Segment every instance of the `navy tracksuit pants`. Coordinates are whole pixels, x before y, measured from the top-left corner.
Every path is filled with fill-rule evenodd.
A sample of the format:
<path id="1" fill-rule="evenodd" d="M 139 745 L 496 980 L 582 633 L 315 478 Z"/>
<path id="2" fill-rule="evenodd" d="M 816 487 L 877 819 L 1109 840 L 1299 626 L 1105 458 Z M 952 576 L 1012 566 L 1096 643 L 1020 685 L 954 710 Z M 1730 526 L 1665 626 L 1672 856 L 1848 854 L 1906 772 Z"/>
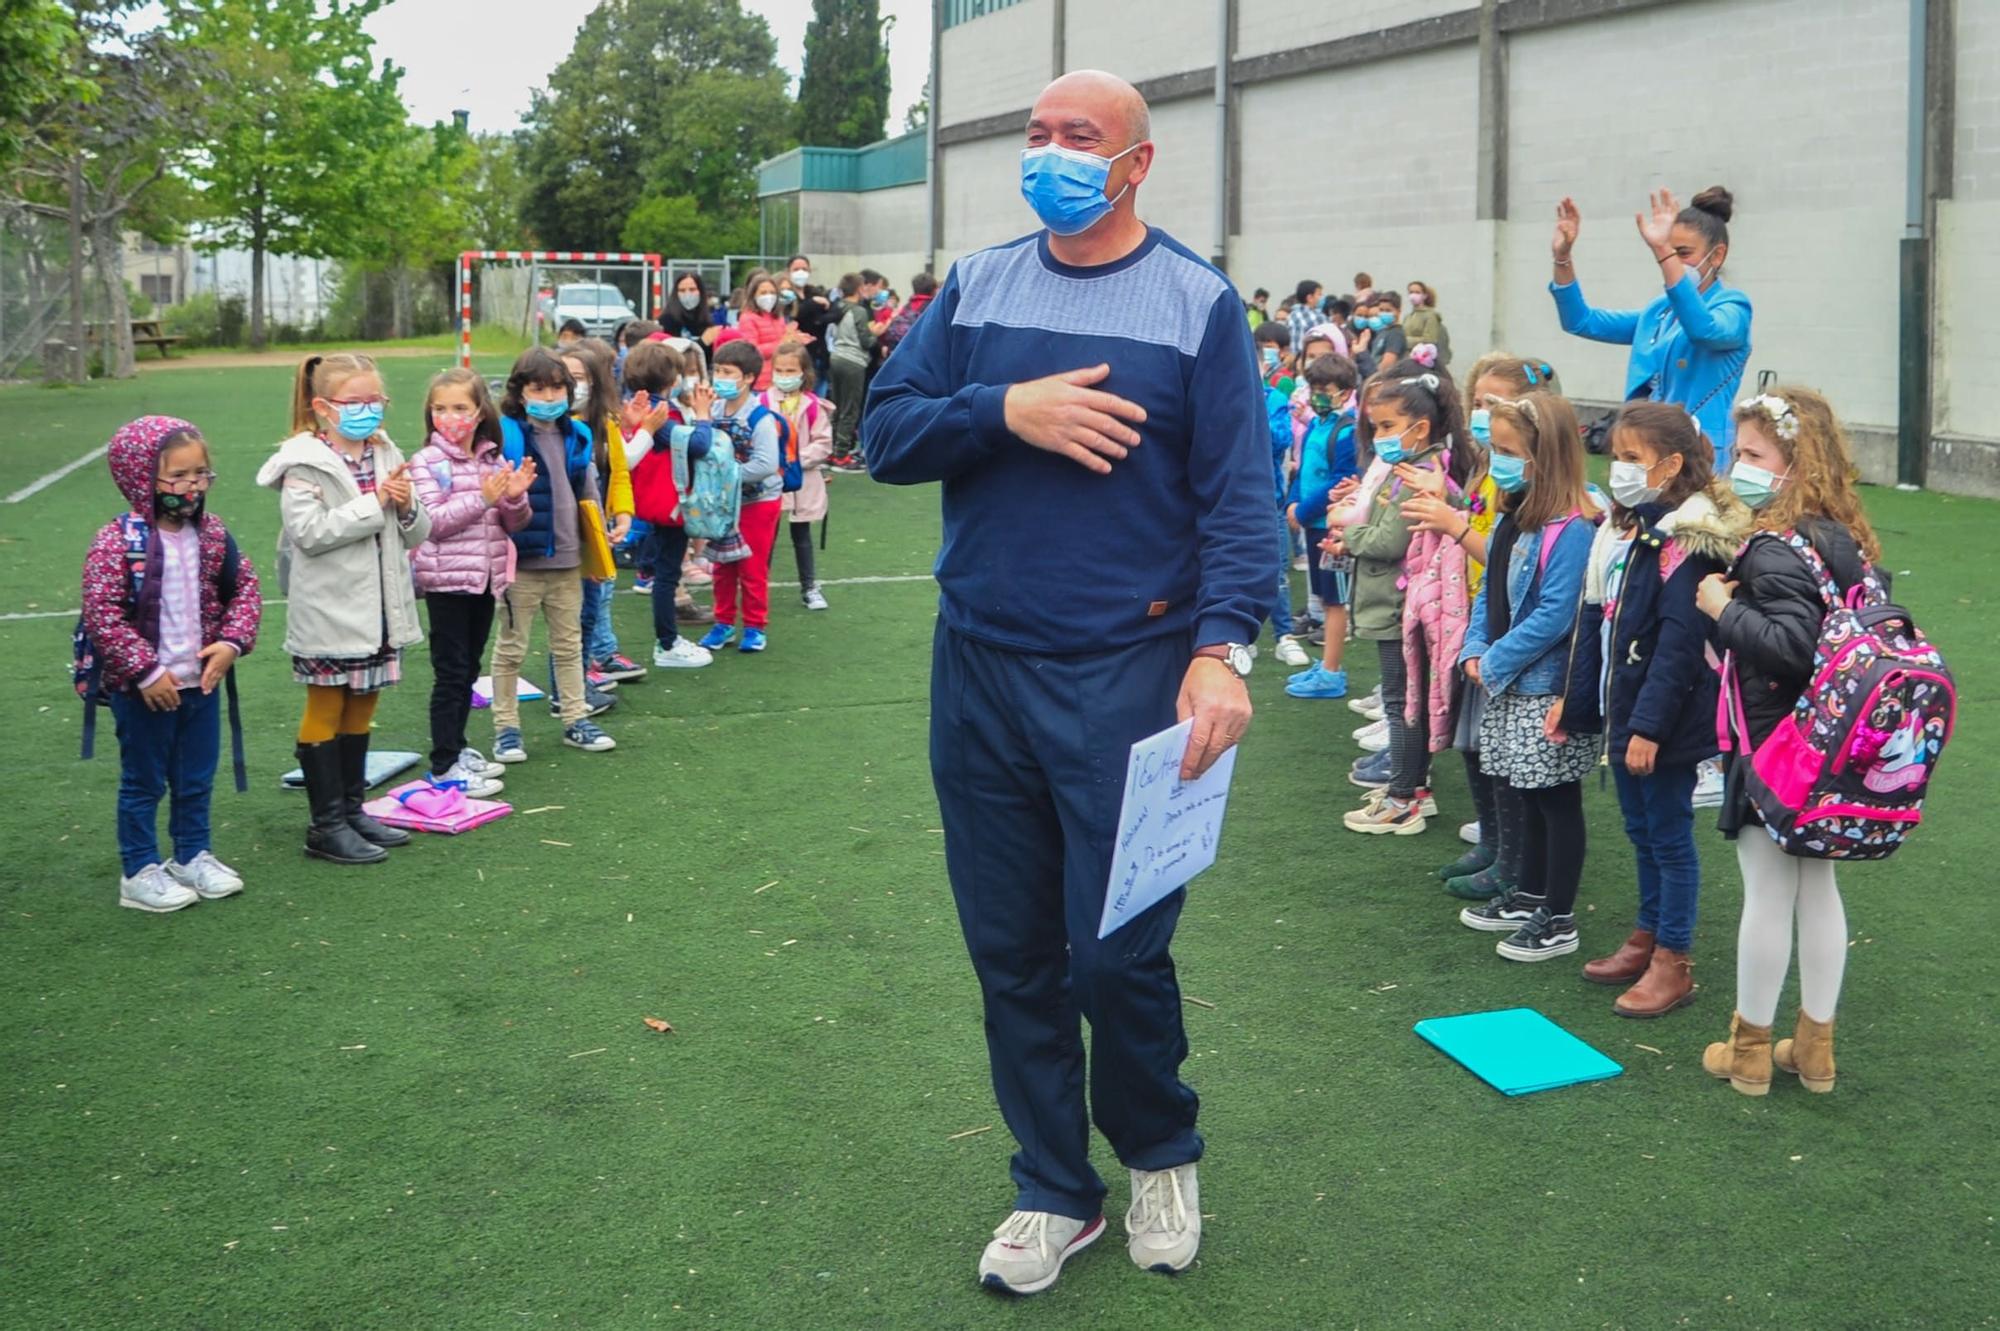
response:
<path id="1" fill-rule="evenodd" d="M 1099 653 L 1047 657 L 994 648 L 950 629 L 940 619 L 933 649 L 931 760 L 945 831 L 947 865 L 963 933 L 981 987 L 992 1077 L 1003 1118 L 1020 1146 L 1012 1161 L 1018 1209 L 1046 1211 L 1086 1220 L 1100 1214 L 1106 1185 L 1088 1161 L 1091 1116 L 1127 1168 L 1162 1170 L 1199 1159 L 1204 1145 L 1195 1128 L 1199 1098 L 1178 1076 L 1188 1050 L 1170 943 L 1185 897 L 1177 892 L 1104 940 L 1097 940 L 1130 745 L 1174 723 L 1176 696 L 1193 649 L 1187 632 Z M 1085 1112 L 1085 1051 L 1078 1017 L 1091 1022 L 1089 1116 Z"/>

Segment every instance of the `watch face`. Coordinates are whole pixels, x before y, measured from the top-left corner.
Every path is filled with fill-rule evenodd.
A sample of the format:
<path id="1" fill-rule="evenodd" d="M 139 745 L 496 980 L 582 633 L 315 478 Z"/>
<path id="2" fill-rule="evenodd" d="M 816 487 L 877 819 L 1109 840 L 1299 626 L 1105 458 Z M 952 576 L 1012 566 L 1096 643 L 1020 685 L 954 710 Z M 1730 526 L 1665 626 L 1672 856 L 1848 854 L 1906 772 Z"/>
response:
<path id="1" fill-rule="evenodd" d="M 1246 678 L 1251 674 L 1254 659 L 1246 645 L 1232 644 L 1229 650 L 1229 664 L 1231 669 L 1241 677 Z"/>

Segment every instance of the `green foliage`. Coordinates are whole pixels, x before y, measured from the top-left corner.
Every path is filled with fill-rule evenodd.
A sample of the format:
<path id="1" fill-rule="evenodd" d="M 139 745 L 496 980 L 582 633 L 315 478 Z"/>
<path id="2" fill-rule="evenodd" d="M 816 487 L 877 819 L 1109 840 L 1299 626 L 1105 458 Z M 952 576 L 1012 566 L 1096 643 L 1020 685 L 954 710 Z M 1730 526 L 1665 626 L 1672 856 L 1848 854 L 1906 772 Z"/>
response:
<path id="1" fill-rule="evenodd" d="M 91 91 L 89 83 L 74 77 L 71 67 L 72 53 L 78 43 L 78 32 L 64 6 L 54 0 L 0 0 L 0 166 L 14 159 L 21 150 L 31 115 L 48 104 Z"/>
<path id="2" fill-rule="evenodd" d="M 521 211 L 527 188 L 522 172 L 522 150 L 518 136 L 489 133 L 471 137 L 471 160 L 455 185 L 454 201 L 463 219 L 468 248 L 533 248 Z"/>
<path id="3" fill-rule="evenodd" d="M 585 19 L 570 53 L 536 96 L 522 144 L 523 219 L 539 244 L 549 248 L 616 248 L 636 202 L 666 190 L 693 198 L 703 213 L 727 222 L 754 214 L 756 163 L 791 146 L 791 107 L 783 75 L 775 63 L 776 45 L 763 18 L 744 13 L 738 0 L 606 0 Z"/>
<path id="4" fill-rule="evenodd" d="M 882 139 L 888 112 L 890 73 L 879 0 L 814 0 L 813 15 L 804 40 L 805 62 L 798 103 L 798 138 L 804 144 L 826 147 L 860 147 Z"/>
<path id="5" fill-rule="evenodd" d="M 746 252 L 755 248 L 758 238 L 757 218 L 753 213 L 724 217 L 705 212 L 691 195 L 652 196 L 638 203 L 627 217 L 618 241 L 622 249 L 657 253 L 668 257 L 705 256 Z"/>
<path id="6" fill-rule="evenodd" d="M 164 328 L 167 333 L 183 337 L 187 347 L 203 347 L 224 345 L 219 339 L 221 314 L 217 294 L 212 291 L 203 291 L 192 295 L 168 309 L 163 317 Z"/>

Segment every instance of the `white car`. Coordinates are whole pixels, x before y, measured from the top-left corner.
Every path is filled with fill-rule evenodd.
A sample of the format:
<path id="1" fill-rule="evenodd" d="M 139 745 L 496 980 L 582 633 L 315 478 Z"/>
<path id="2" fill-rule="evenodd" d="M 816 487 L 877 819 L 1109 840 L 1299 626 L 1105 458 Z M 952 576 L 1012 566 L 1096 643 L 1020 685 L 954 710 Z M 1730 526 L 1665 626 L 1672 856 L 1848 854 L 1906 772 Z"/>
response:
<path id="1" fill-rule="evenodd" d="M 558 330 L 570 319 L 576 319 L 591 336 L 608 337 L 620 323 L 639 318 L 638 313 L 618 288 L 609 283 L 562 283 L 544 304 L 543 317 L 550 330 Z"/>

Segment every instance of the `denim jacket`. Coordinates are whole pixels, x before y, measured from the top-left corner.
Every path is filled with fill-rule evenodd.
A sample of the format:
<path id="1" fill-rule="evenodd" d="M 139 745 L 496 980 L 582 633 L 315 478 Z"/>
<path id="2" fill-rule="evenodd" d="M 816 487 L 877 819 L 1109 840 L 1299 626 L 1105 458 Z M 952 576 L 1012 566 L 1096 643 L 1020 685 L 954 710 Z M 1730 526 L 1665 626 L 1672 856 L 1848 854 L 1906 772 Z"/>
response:
<path id="1" fill-rule="evenodd" d="M 1509 598 L 1510 628 L 1496 641 L 1488 641 L 1487 598 L 1495 593 L 1495 579 L 1489 577 L 1483 582 L 1472 612 L 1459 663 L 1481 657 L 1481 681 L 1492 697 L 1511 690 L 1525 696 L 1547 696 L 1562 690 L 1572 631 L 1577 618 L 1595 528 L 1589 519 L 1577 516 L 1562 524 L 1546 566 L 1542 567 L 1541 548 L 1549 529 L 1523 534 L 1514 545 L 1508 563 L 1505 591 Z"/>

